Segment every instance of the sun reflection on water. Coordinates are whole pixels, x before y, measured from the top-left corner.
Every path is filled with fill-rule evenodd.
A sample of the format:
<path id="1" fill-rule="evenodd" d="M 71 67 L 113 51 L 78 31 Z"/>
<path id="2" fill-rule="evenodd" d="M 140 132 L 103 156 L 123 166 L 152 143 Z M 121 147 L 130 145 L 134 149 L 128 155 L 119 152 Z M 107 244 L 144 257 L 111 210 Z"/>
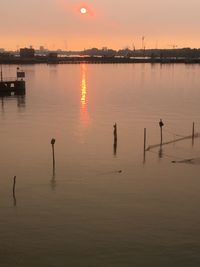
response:
<path id="1" fill-rule="evenodd" d="M 81 68 L 82 73 L 80 74 L 82 74 L 81 87 L 81 101 L 82 107 L 85 107 L 86 103 L 87 91 L 86 76 L 86 65 L 81 65 L 82 70 Z"/>
<path id="2" fill-rule="evenodd" d="M 88 124 L 89 122 L 88 105 L 87 85 L 87 78 L 86 73 L 87 75 L 87 69 L 86 64 L 81 64 L 81 91 L 80 106 L 81 120 L 84 124 Z"/>

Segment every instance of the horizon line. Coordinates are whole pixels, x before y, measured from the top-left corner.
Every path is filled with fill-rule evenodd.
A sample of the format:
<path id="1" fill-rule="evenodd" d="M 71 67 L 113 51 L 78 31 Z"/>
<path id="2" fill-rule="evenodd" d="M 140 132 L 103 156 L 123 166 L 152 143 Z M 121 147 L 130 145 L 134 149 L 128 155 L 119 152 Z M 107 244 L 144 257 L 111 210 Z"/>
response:
<path id="1" fill-rule="evenodd" d="M 25 49 L 23 48 L 29 49 L 33 49 L 36 51 L 44 51 L 69 52 L 82 52 L 90 50 L 96 49 L 100 51 L 107 51 L 111 50 L 116 51 L 126 50 L 133 51 L 140 51 L 157 50 L 175 50 L 188 49 L 195 50 L 193 49 L 199 50 L 200 48 L 200 47 L 182 47 L 160 48 L 149 48 L 143 47 L 145 48 L 141 48 L 135 49 L 137 48 L 131 49 L 130 47 L 126 47 L 117 49 L 106 47 L 100 47 L 102 48 L 95 47 L 89 48 L 85 48 L 81 50 L 68 50 L 59 48 L 53 49 L 46 48 L 43 46 L 37 47 L 39 48 L 35 48 L 32 46 L 24 46 L 15 50 L 4 48 L 0 48 L 0 53 L 7 52 L 20 52 L 20 49 Z"/>

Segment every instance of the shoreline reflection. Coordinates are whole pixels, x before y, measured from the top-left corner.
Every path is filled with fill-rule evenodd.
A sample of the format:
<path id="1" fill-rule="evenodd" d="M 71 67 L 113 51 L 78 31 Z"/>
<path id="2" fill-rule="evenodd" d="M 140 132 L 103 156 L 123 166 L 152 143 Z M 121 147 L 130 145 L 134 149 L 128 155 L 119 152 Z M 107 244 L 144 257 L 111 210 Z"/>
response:
<path id="1" fill-rule="evenodd" d="M 16 100 L 17 102 L 17 106 L 19 110 L 22 110 L 26 108 L 26 99 L 25 95 L 17 95 L 13 96 L 0 96 L 1 102 L 1 110 L 3 114 L 5 111 L 6 103 L 10 103 Z"/>

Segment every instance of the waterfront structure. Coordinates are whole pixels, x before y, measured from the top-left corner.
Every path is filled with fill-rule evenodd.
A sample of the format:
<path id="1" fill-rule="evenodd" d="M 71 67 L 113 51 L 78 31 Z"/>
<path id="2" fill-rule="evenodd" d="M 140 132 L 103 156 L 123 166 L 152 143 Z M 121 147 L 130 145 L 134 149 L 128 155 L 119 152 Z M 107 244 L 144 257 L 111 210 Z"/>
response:
<path id="1" fill-rule="evenodd" d="M 34 58 L 35 56 L 35 50 L 32 48 L 20 48 L 20 57 L 23 58 Z"/>
<path id="2" fill-rule="evenodd" d="M 2 65 L 1 67 L 1 71 L 0 88 L 0 95 L 25 95 L 25 82 L 24 77 L 25 79 L 25 73 L 18 68 L 17 69 L 17 77 L 13 78 L 5 79 L 3 78 Z"/>

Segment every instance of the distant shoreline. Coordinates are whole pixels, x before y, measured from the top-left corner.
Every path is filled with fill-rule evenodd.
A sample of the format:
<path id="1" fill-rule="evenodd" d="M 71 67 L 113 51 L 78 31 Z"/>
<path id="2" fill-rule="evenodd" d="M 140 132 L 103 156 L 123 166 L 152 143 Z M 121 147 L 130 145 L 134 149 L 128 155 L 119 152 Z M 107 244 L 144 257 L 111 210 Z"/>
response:
<path id="1" fill-rule="evenodd" d="M 0 60 L 0 64 L 16 64 L 20 65 L 25 64 L 129 64 L 146 63 L 157 64 L 155 63 L 162 64 L 181 64 L 179 63 L 186 64 L 200 64 L 200 58 L 134 58 L 118 57 L 120 58 L 112 57 L 62 57 L 64 58 L 59 57 L 55 59 L 49 59 L 46 57 L 37 57 L 33 58 L 9 58 L 2 59 Z"/>

